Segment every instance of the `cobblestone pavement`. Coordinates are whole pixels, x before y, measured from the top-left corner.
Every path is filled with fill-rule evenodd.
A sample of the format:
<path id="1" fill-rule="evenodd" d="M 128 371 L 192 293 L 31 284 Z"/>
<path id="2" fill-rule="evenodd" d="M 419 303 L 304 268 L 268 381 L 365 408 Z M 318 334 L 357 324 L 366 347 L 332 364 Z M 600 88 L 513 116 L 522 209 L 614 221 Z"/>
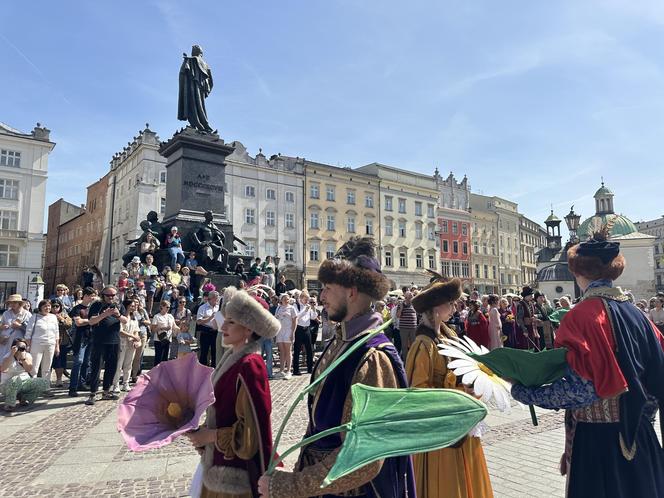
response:
<path id="1" fill-rule="evenodd" d="M 141 497 L 173 497 L 186 496 L 191 476 L 198 461 L 198 455 L 183 437 L 162 449 L 138 453 L 128 452 L 116 430 L 116 402 L 102 401 L 91 407 L 82 405 L 84 398 L 68 398 L 63 389 L 53 398 L 40 402 L 30 411 L 19 410 L 11 414 L 0 414 L 0 463 L 3 478 L 0 482 L 0 497 L 87 497 L 96 496 Z M 564 493 L 564 480 L 557 471 L 564 440 L 562 413 L 538 410 L 539 426 L 533 426 L 527 409 L 514 408 L 510 414 L 490 413 L 487 422 L 491 429 L 484 437 L 483 444 L 496 498 L 547 497 L 562 497 Z M 274 434 L 295 396 L 308 381 L 307 376 L 271 382 Z M 302 402 L 297 408 L 282 437 L 281 451 L 300 439 L 306 427 L 306 403 Z M 286 460 L 286 467 L 290 469 L 296 458 L 295 454 Z"/>

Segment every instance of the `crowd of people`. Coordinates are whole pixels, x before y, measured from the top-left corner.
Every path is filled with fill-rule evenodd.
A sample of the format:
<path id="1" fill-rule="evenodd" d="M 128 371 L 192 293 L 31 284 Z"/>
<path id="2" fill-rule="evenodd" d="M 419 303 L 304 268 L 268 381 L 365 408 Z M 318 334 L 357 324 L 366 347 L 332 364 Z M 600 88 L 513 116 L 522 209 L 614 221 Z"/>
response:
<path id="1" fill-rule="evenodd" d="M 283 278 L 276 283 L 258 257 L 237 288 L 215 289 L 209 279 L 193 292 L 185 277 L 197 268 L 193 254 L 160 273 L 147 256 L 145 263 L 132 261 L 116 286 L 107 284 L 99 294 L 91 287 L 75 290 L 70 297 L 67 287 L 58 285 L 54 298 L 41 301 L 33 313 L 18 294 L 9 297 L 0 325 L 0 384 L 7 411 L 49 394 L 55 371 L 55 388 L 63 384 L 69 351 L 73 356 L 68 395 L 77 396 L 80 389 L 88 390 L 87 405 L 96 403 L 102 367 L 101 399 L 116 400 L 142 372 L 145 347 L 154 344 L 154 365 L 197 351 L 199 362 L 216 368 L 212 375 L 217 401 L 209 408 L 204 426 L 186 435 L 201 454 L 203 474 L 198 497 L 304 497 L 317 495 L 343 441 L 338 434 L 328 435 L 303 448 L 295 470 L 265 474 L 272 447 L 269 380 L 310 373 L 313 380 L 358 341 L 359 345 L 308 398 L 310 419 L 305 437 L 315 437 L 329 428 L 348 423 L 351 412 L 350 386 L 359 382 L 368 386 L 459 389 L 472 394 L 472 389 L 457 378 L 437 348 L 446 340 L 466 336 L 490 350 L 506 346 L 535 351 L 566 346 L 569 370 L 565 377 L 547 386 L 531 388 L 515 384 L 512 395 L 524 403 L 567 409 L 574 422 L 560 469 L 570 477 L 568 496 L 586 496 L 607 474 L 601 465 L 616 470 L 611 486 L 635 491 L 634 496 L 656 496 L 664 491 L 664 458 L 653 444 L 654 408 L 664 406 L 663 376 L 664 372 L 664 295 L 659 294 L 646 302 L 630 303 L 630 296 L 611 285 L 622 269 L 616 243 L 599 240 L 570 248 L 570 266 L 584 295 L 576 304 L 569 295 L 550 302 L 544 294 L 526 285 L 519 295 L 482 295 L 477 291 L 462 292 L 462 281 L 432 273 L 430 285 L 391 291 L 376 259 L 374 241 L 368 237 L 355 237 L 319 268 L 320 295 L 303 290 L 287 290 Z M 326 487 L 327 496 L 460 497 L 493 495 L 479 434 L 469 434 L 452 447 L 409 456 L 395 456 L 369 464 Z M 390 321 L 385 331 L 362 342 L 362 337 Z M 601 452 L 592 447 L 593 437 L 602 437 Z M 570 461 L 572 447 L 586 458 Z M 633 488 L 634 479 L 643 479 L 642 487 Z M 574 431 L 587 439 L 576 442 Z M 617 400 L 630 411 L 622 413 Z"/>

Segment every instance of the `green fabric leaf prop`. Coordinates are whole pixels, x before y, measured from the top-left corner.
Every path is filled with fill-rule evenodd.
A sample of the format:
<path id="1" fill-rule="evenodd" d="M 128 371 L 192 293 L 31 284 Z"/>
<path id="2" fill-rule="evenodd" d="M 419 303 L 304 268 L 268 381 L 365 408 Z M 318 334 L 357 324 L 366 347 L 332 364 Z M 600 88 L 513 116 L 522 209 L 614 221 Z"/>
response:
<path id="1" fill-rule="evenodd" d="M 461 391 L 449 389 L 392 389 L 372 387 L 356 383 L 351 389 L 353 404 L 350 422 L 336 429 L 340 431 L 347 431 L 343 445 L 334 465 L 324 481 L 323 487 L 344 476 L 372 462 L 385 458 L 429 451 L 450 446 L 462 439 L 473 427 L 486 417 L 487 409 L 483 403 Z M 306 439 L 302 444 L 309 444 Z"/>
<path id="2" fill-rule="evenodd" d="M 497 348 L 485 354 L 479 354 L 469 353 L 471 357 L 485 365 L 500 377 L 511 379 L 525 386 L 540 386 L 551 383 L 563 377 L 567 371 L 566 353 L 568 349 L 558 348 L 538 352 L 509 348 Z"/>

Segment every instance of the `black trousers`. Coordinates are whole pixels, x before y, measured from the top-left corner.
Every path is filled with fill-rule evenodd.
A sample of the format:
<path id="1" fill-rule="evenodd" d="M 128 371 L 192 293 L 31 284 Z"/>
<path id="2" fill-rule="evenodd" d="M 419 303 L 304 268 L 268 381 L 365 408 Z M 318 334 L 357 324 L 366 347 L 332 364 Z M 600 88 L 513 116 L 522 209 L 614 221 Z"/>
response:
<path id="1" fill-rule="evenodd" d="M 200 345 L 199 354 L 199 361 L 201 364 L 216 367 L 216 345 L 217 331 L 209 327 L 200 326 L 198 327 L 199 333 L 199 341 Z M 208 363 L 208 352 L 211 358 L 211 363 Z"/>
<path id="2" fill-rule="evenodd" d="M 92 348 L 91 357 L 90 390 L 92 394 L 96 394 L 99 383 L 99 378 L 103 359 L 104 367 L 103 383 L 102 385 L 104 393 L 109 391 L 113 381 L 116 371 L 120 345 L 118 344 L 104 344 L 94 343 Z"/>
<path id="3" fill-rule="evenodd" d="M 306 355 L 307 372 L 311 373 L 313 369 L 313 352 L 312 348 L 311 335 L 309 331 L 309 327 L 304 327 L 298 325 L 295 332 L 295 338 L 293 348 L 293 359 L 292 366 L 294 374 L 299 374 L 299 363 L 301 346 L 304 346 Z"/>
<path id="4" fill-rule="evenodd" d="M 154 366 L 157 366 L 160 362 L 168 360 L 169 349 L 171 342 L 169 341 L 161 341 L 157 339 L 154 343 L 155 353 Z"/>

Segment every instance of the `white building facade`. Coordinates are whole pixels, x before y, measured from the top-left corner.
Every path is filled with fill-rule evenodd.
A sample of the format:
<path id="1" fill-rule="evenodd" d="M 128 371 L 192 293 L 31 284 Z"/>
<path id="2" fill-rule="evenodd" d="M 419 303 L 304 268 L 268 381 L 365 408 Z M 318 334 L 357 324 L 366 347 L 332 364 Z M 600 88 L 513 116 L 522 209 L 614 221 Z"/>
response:
<path id="1" fill-rule="evenodd" d="M 18 293 L 36 302 L 42 297 L 37 294 L 39 288 L 30 284 L 31 280 L 41 272 L 44 246 L 44 220 L 46 185 L 48 170 L 48 158 L 55 145 L 50 139 L 50 131 L 38 123 L 31 133 L 24 133 L 0 122 L 0 304 L 11 294 Z"/>
<path id="2" fill-rule="evenodd" d="M 160 141 L 156 133 L 146 126 L 122 151 L 114 155 L 111 162 L 104 229 L 101 246 L 100 270 L 105 274 L 105 281 L 115 282 L 122 267 L 122 257 L 128 250 L 127 241 L 138 238 L 141 233 L 139 225 L 141 221 L 145 220 L 149 211 L 155 211 L 163 218 L 166 202 L 166 160 L 158 152 Z"/>
<path id="3" fill-rule="evenodd" d="M 259 257 L 264 260 L 266 256 L 279 257 L 279 269 L 299 286 L 303 266 L 304 226 L 304 159 L 275 155 L 268 160 L 261 150 L 255 157 L 250 156 L 242 143 L 236 141 L 231 144 L 235 149 L 225 160 L 226 201 L 225 212 L 236 236 L 243 240 L 247 245 L 236 244 L 238 251 L 250 256 Z"/>

